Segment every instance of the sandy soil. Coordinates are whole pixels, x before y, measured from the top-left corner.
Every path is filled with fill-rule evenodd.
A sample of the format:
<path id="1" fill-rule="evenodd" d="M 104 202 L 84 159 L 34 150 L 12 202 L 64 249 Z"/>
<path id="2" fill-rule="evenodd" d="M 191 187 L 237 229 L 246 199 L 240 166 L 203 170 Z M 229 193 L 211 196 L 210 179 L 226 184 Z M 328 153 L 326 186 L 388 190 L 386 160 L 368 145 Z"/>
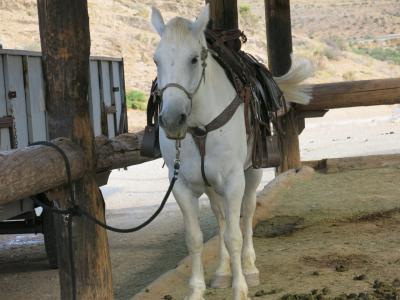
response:
<path id="1" fill-rule="evenodd" d="M 271 211 L 272 218 L 263 224 L 267 231 L 256 227 L 254 241 L 258 259 L 257 264 L 261 272 L 261 285 L 250 289 L 250 294 L 256 299 L 279 299 L 289 293 L 294 294 L 309 293 L 317 288 L 320 292 L 325 288 L 328 293 L 325 299 L 331 299 L 343 293 L 347 294 L 365 292 L 373 293 L 373 282 L 377 280 L 391 283 L 400 277 L 399 263 L 400 259 L 398 228 L 400 220 L 400 192 L 396 184 L 400 179 L 400 169 L 380 169 L 374 170 L 352 171 L 329 175 L 318 174 L 310 181 L 301 181 L 279 194 L 275 207 Z M 182 299 L 186 292 L 187 286 L 185 282 L 178 282 L 171 288 L 166 287 L 165 294 L 160 296 L 170 295 L 174 299 Z M 231 290 L 207 289 L 206 300 L 231 299 Z M 301 220 L 295 231 L 290 234 L 277 234 L 276 228 L 286 225 L 294 220 Z M 206 276 L 209 281 L 216 266 L 214 263 L 206 266 Z M 365 275 L 364 280 L 354 280 L 354 276 Z M 313 298 L 292 298 L 296 299 L 315 299 Z M 377 298 L 381 299 L 396 299 L 394 298 Z"/>
<path id="2" fill-rule="evenodd" d="M 137 234 L 124 234 L 108 233 L 109 239 L 113 272 L 115 299 L 128 299 L 163 273 L 175 267 L 180 260 L 187 255 L 184 240 L 183 225 L 180 213 L 174 203 L 167 205 L 160 218 Z M 18 300 L 22 299 L 43 300 L 50 300 L 59 299 L 59 291 L 58 270 L 49 269 L 45 252 L 42 235 L 6 235 L 0 237 L 0 300 Z M 126 228 L 142 222 L 156 210 L 154 205 L 129 208 L 108 210 L 106 216 L 109 224 Z M 205 234 L 205 239 L 212 237 L 215 233 L 216 224 L 211 216 L 211 212 L 207 204 L 203 202 L 200 206 L 202 228 Z"/>

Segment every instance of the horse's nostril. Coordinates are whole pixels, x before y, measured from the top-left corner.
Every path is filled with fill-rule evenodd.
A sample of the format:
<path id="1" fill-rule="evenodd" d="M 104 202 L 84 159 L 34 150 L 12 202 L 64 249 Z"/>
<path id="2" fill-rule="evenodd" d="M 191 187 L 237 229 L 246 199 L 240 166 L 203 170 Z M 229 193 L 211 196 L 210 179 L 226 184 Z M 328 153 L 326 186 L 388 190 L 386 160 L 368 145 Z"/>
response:
<path id="1" fill-rule="evenodd" d="M 182 114 L 180 115 L 179 124 L 181 125 L 185 123 L 187 118 L 186 114 Z"/>

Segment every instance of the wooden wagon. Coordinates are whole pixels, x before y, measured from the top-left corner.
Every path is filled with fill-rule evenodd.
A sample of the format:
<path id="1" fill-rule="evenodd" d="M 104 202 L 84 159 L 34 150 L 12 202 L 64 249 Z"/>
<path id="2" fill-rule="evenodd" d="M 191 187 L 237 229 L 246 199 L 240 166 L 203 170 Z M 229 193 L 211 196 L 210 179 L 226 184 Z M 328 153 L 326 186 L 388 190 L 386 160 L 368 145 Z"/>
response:
<path id="1" fill-rule="evenodd" d="M 34 142 L 48 140 L 48 128 L 45 101 L 45 84 L 42 67 L 42 58 L 40 52 L 0 49 L 0 151 L 4 150 L 21 149 Z M 111 138 L 127 132 L 127 122 L 124 80 L 124 66 L 122 58 L 99 57 L 91 57 L 90 62 L 88 99 L 92 126 L 95 136 L 103 135 Z M 55 235 L 52 214 L 45 210 L 37 209 L 33 197 L 28 197 L 0 206 L 0 234 L 43 233 L 45 237 L 45 245 L 51 267 L 57 266 Z M 109 172 L 97 173 L 97 181 L 100 186 L 107 183 Z"/>

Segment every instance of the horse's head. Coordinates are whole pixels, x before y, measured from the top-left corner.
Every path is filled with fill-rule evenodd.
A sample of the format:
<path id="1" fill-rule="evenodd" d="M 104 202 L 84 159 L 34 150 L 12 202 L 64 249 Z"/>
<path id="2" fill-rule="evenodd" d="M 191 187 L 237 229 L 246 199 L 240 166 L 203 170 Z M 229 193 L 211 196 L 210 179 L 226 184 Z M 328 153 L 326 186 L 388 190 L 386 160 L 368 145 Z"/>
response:
<path id="1" fill-rule="evenodd" d="M 160 12 L 154 7 L 152 10 L 151 22 L 161 38 L 154 56 L 154 60 L 157 66 L 158 90 L 162 99 L 161 111 L 159 117 L 159 124 L 165 131 L 168 137 L 172 139 L 181 139 L 185 137 L 188 125 L 188 118 L 191 114 L 193 98 L 198 91 L 204 79 L 207 54 L 204 32 L 209 20 L 209 9 L 208 3 L 194 22 L 178 17 L 165 24 Z"/>

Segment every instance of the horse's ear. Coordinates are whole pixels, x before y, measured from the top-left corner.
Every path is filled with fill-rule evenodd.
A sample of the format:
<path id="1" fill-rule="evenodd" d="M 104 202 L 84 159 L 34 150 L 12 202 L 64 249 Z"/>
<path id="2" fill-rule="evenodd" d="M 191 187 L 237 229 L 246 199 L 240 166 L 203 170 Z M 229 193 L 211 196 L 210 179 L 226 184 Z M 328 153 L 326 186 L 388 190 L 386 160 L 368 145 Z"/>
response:
<path id="1" fill-rule="evenodd" d="M 152 6 L 151 21 L 151 22 L 154 28 L 161 37 L 163 33 L 164 32 L 165 24 L 162 16 L 160 12 L 157 8 L 153 7 Z"/>
<path id="2" fill-rule="evenodd" d="M 193 30 L 195 34 L 199 34 L 205 30 L 208 24 L 209 20 L 209 4 L 207 3 L 200 13 L 193 25 Z"/>

